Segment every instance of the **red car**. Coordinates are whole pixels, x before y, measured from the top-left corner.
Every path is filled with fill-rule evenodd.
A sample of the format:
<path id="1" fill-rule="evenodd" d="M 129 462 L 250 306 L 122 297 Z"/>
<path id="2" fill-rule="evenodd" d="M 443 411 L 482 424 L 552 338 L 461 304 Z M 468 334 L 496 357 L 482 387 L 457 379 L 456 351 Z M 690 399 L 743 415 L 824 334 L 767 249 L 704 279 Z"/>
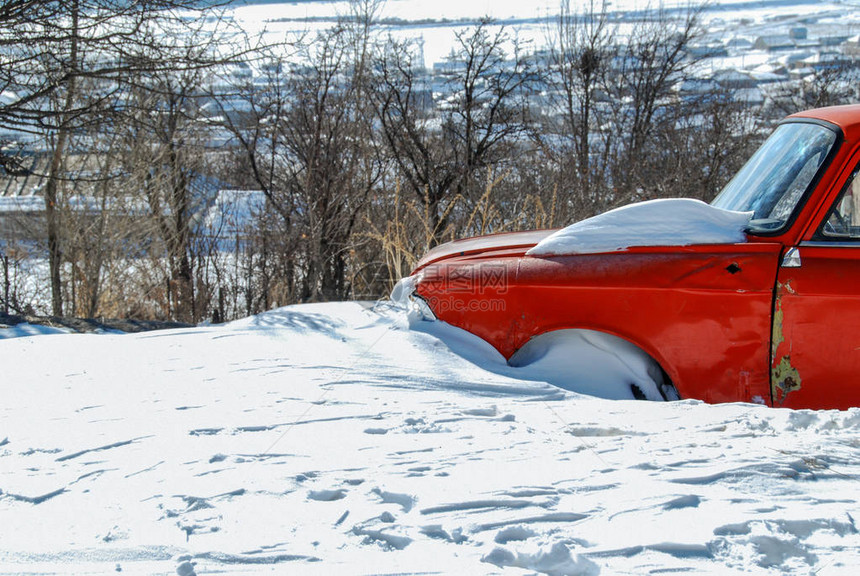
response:
<path id="1" fill-rule="evenodd" d="M 561 230 L 501 234 L 455 241 L 434 248 L 419 263 L 405 287 L 435 317 L 489 341 L 513 365 L 523 364 L 569 341 L 556 335 L 579 336 L 597 349 L 620 345 L 640 355 L 651 383 L 630 382 L 634 396 L 653 397 L 656 389 L 665 399 L 692 398 L 712 402 L 753 402 L 776 406 L 818 409 L 860 407 L 860 105 L 813 110 L 787 117 L 710 205 L 691 200 L 657 201 L 618 209 Z"/>

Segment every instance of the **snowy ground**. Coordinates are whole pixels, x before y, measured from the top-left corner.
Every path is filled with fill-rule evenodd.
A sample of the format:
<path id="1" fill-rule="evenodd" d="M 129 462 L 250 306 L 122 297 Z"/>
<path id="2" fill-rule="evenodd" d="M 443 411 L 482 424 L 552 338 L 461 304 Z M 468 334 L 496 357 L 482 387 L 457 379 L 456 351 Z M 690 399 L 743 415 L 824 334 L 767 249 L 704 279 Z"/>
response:
<path id="1" fill-rule="evenodd" d="M 860 562 L 858 483 L 860 476 L 860 410 L 845 412 L 792 411 L 748 405 L 709 406 L 691 400 L 665 404 L 589 397 L 511 375 L 532 376 L 527 369 L 512 369 L 478 340 L 438 322 L 408 325 L 403 312 L 385 305 L 337 304 L 288 307 L 228 325 L 138 334 L 34 334 L 38 328 L 0 329 L 0 348 L 0 574 L 211 574 L 215 573 L 366 574 L 785 574 L 853 575 Z"/>

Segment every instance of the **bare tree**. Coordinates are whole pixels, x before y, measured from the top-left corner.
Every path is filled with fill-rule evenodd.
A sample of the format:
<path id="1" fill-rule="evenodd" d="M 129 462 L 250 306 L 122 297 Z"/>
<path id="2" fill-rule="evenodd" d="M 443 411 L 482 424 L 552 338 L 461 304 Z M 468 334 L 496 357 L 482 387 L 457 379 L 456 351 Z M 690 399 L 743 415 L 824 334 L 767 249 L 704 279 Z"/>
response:
<path id="1" fill-rule="evenodd" d="M 803 78 L 784 83 L 772 95 L 771 103 L 776 119 L 806 109 L 853 103 L 856 102 L 860 94 L 857 87 L 860 80 L 860 61 L 843 57 L 829 62 L 818 63 L 811 73 Z"/>
<path id="2" fill-rule="evenodd" d="M 432 91 L 415 60 L 414 52 L 408 44 L 390 43 L 375 67 L 378 72 L 374 96 L 383 132 L 389 151 L 409 189 L 426 203 L 432 219 L 433 242 L 439 242 L 446 228 L 446 219 L 453 201 L 463 201 L 472 209 L 483 195 L 486 170 L 498 168 L 510 157 L 512 148 L 525 129 L 527 114 L 526 92 L 534 79 L 532 62 L 502 26 L 495 30 L 492 21 L 485 19 L 475 27 L 457 34 L 455 48 L 448 60 L 449 69 L 444 82 L 451 99 L 441 102 L 432 101 Z"/>
<path id="3" fill-rule="evenodd" d="M 149 71 L 206 66 L 210 63 L 188 59 L 189 53 L 177 52 L 171 39 L 174 34 L 185 34 L 193 24 L 179 14 L 180 9 L 194 7 L 196 3 L 189 0 L 57 0 L 48 2 L 6 3 L 0 11 L 0 88 L 15 96 L 0 106 L 0 126 L 42 137 L 49 159 L 44 190 L 48 250 L 52 291 L 52 308 L 55 315 L 63 314 L 62 277 L 63 247 L 61 214 L 57 211 L 62 199 L 67 157 L 72 134 L 87 124 L 105 122 L 104 111 L 121 100 L 129 78 Z"/>
<path id="4" fill-rule="evenodd" d="M 202 313 L 195 291 L 194 269 L 197 259 L 193 249 L 196 230 L 195 218 L 202 210 L 214 192 L 207 182 L 205 147 L 211 135 L 202 119 L 201 107 L 203 96 L 200 86 L 204 84 L 205 74 L 197 70 L 147 74 L 146 84 L 133 92 L 129 101 L 128 128 L 125 141 L 126 151 L 124 161 L 127 169 L 131 171 L 137 200 L 151 226 L 151 237 L 160 241 L 151 245 L 151 253 L 157 260 L 166 262 L 166 274 L 162 285 L 166 286 L 164 303 L 171 319 L 187 322 L 199 321 Z"/>
<path id="5" fill-rule="evenodd" d="M 129 211 L 120 182 L 128 182 L 123 176 L 120 162 L 123 152 L 120 148 L 120 137 L 116 134 L 104 134 L 95 126 L 91 126 L 95 131 L 83 131 L 73 136 L 70 147 L 78 152 L 66 157 L 63 185 L 66 190 L 61 196 L 57 209 L 62 226 L 64 260 L 70 269 L 64 285 L 64 301 L 67 314 L 92 318 L 105 310 L 104 293 L 111 288 L 105 278 L 114 261 L 123 259 L 125 251 L 138 244 L 141 238 L 133 236 L 134 220 Z"/>
<path id="6" fill-rule="evenodd" d="M 566 175 L 565 165 L 569 163 L 575 167 L 574 173 L 578 195 L 585 197 L 592 191 L 592 185 L 602 181 L 603 164 L 599 153 L 596 159 L 592 144 L 602 122 L 598 102 L 602 79 L 607 73 L 612 60 L 616 31 L 608 22 L 606 1 L 590 0 L 581 13 L 574 11 L 569 0 L 562 0 L 554 27 L 549 30 L 549 69 L 546 79 L 552 88 L 550 101 L 552 106 L 545 129 L 554 140 L 547 148 L 562 155 L 557 159 Z"/>
<path id="7" fill-rule="evenodd" d="M 268 207 L 278 215 L 277 233 L 265 246 L 280 246 L 285 276 L 293 279 L 295 300 L 327 300 L 347 297 L 351 290 L 349 269 L 355 231 L 365 206 L 383 170 L 376 151 L 366 97 L 370 46 L 368 21 L 373 15 L 360 11 L 353 19 L 308 41 L 299 42 L 295 47 L 298 64 L 289 66 L 281 57 L 273 57 L 263 67 L 268 74 L 264 84 L 246 85 L 242 91 L 249 112 L 243 115 L 223 117 L 243 155 L 250 180 L 266 195 Z M 271 230 L 272 221 L 267 221 L 264 230 Z"/>
<path id="8" fill-rule="evenodd" d="M 299 200 L 299 209 L 306 214 L 308 233 L 307 253 L 309 266 L 304 275 L 301 295 L 303 300 L 343 298 L 349 291 L 346 269 L 350 241 L 364 206 L 380 176 L 381 167 L 374 153 L 373 141 L 364 100 L 363 70 L 359 73 L 342 67 L 344 63 L 336 53 L 342 49 L 335 43 L 324 47 L 317 53 L 315 70 L 293 85 L 296 103 L 291 109 L 282 139 L 294 162 L 289 179 L 289 186 Z M 352 72 L 344 78 L 343 72 Z"/>
<path id="9" fill-rule="evenodd" d="M 613 181 L 614 187 L 626 189 L 616 201 L 630 200 L 640 190 L 647 188 L 649 175 L 654 167 L 659 168 L 659 163 L 648 165 L 655 155 L 649 147 L 658 129 L 673 129 L 679 107 L 673 88 L 687 78 L 696 60 L 687 53 L 691 43 L 701 34 L 700 17 L 701 8 L 691 6 L 676 17 L 662 7 L 649 11 L 647 18 L 634 26 L 623 44 L 617 47 L 611 64 L 603 77 L 603 87 L 612 98 L 613 130 L 620 136 L 614 143 L 615 156 L 612 160 L 617 170 Z"/>

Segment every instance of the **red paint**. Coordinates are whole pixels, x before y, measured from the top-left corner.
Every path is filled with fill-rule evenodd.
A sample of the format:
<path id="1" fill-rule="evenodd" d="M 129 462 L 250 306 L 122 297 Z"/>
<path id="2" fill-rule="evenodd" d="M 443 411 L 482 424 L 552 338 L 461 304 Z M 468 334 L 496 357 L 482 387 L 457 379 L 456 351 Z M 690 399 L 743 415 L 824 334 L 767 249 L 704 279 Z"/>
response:
<path id="1" fill-rule="evenodd" d="M 669 376 L 683 398 L 698 398 L 709 402 L 756 401 L 796 408 L 841 408 L 860 405 L 860 240 L 822 243 L 819 233 L 831 207 L 860 161 L 860 105 L 808 111 L 788 119 L 814 119 L 836 125 L 843 137 L 789 226 L 779 234 L 749 237 L 745 244 L 631 248 L 625 251 L 599 254 L 531 257 L 524 252 L 552 231 L 504 234 L 452 242 L 433 249 L 416 267 L 416 294 L 425 300 L 438 318 L 482 337 L 508 358 L 534 336 L 560 329 L 587 329 L 608 332 L 632 342 L 652 356 Z M 773 370 L 785 359 L 800 377 L 800 387 L 785 394 L 772 386 Z M 802 262 L 799 268 L 781 267 L 782 256 L 792 247 L 798 247 Z M 774 310 L 780 312 L 781 326 L 774 327 Z M 772 337 L 778 333 L 776 345 L 772 350 Z"/>

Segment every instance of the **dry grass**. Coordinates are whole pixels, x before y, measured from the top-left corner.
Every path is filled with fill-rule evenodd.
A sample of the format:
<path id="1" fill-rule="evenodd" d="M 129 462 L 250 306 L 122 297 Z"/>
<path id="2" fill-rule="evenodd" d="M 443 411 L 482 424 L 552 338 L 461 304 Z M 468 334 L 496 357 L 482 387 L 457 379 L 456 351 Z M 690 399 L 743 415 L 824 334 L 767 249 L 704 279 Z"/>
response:
<path id="1" fill-rule="evenodd" d="M 403 200 L 399 179 L 392 196 L 392 216 L 383 225 L 366 217 L 367 230 L 363 237 L 377 247 L 384 265 L 388 289 L 392 288 L 400 278 L 409 275 L 422 256 L 435 245 L 458 238 L 495 233 L 556 226 L 557 187 L 553 189 L 551 196 L 546 202 L 537 194 L 527 194 L 517 203 L 520 207 L 516 214 L 511 214 L 510 203 L 501 198 L 498 191 L 510 173 L 510 169 L 496 176 L 488 168 L 484 192 L 468 213 L 457 209 L 466 207 L 466 200 L 461 196 L 456 196 L 447 203 L 440 216 L 434 219 L 428 194 L 421 200 Z"/>

